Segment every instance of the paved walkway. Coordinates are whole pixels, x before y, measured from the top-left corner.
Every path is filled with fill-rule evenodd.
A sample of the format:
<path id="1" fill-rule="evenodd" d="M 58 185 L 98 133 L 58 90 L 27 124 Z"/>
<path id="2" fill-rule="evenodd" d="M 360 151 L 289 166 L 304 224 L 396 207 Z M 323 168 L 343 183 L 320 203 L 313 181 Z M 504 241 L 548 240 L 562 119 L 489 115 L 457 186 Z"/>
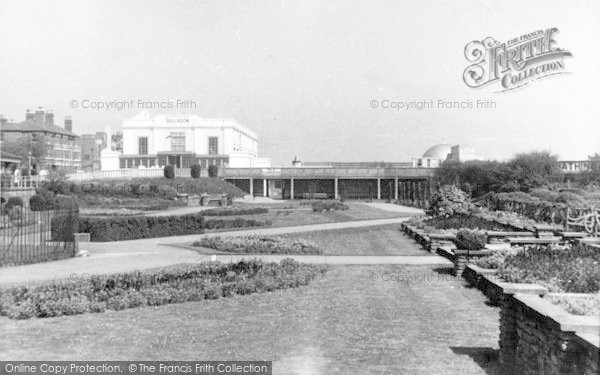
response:
<path id="1" fill-rule="evenodd" d="M 376 208 L 387 211 L 410 214 L 415 215 L 424 215 L 424 211 L 422 209 L 411 207 L 394 204 L 387 203 L 381 202 L 373 202 L 369 203 L 363 203 L 363 204 Z"/>
<path id="2" fill-rule="evenodd" d="M 364 227 L 400 223 L 409 218 L 395 218 L 391 219 L 383 219 L 270 228 L 262 228 L 240 231 L 156 238 L 125 241 L 85 244 L 91 255 L 87 257 L 70 259 L 22 266 L 0 268 L 0 285 L 34 282 L 55 279 L 77 279 L 102 274 L 124 272 L 172 265 L 182 263 L 192 263 L 216 259 L 222 262 L 234 262 L 241 259 L 257 258 L 269 261 L 277 261 L 290 257 L 302 262 L 328 264 L 402 264 L 409 265 L 420 264 L 444 266 L 451 266 L 450 262 L 438 256 L 333 256 L 273 255 L 220 255 L 212 256 L 181 248 L 175 245 L 187 244 L 206 236 L 235 236 L 255 234 L 273 235 L 314 231 Z"/>

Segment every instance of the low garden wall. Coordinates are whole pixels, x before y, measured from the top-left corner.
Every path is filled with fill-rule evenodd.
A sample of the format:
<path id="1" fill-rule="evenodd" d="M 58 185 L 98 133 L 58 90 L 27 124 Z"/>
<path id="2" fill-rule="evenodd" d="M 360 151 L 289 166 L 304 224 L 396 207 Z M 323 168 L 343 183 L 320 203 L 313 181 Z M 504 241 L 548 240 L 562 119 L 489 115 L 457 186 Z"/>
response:
<path id="1" fill-rule="evenodd" d="M 563 309 L 536 295 L 516 294 L 507 297 L 502 306 L 501 321 L 500 361 L 504 372 L 511 374 L 517 373 L 525 375 L 534 374 L 566 374 L 572 375 L 579 374 L 598 374 L 598 355 L 599 347 L 597 338 L 600 331 L 600 322 L 597 318 L 589 316 L 577 316 L 566 313 Z M 594 333 L 596 337 L 595 343 L 592 337 Z"/>
<path id="2" fill-rule="evenodd" d="M 595 317 L 569 314 L 564 309 L 541 297 L 548 295 L 548 290 L 540 285 L 532 284 L 507 283 L 495 275 L 495 270 L 484 269 L 471 264 L 465 267 L 463 277 L 487 296 L 491 303 L 500 307 L 500 348 L 499 359 L 503 374 L 559 374 L 563 375 L 598 374 L 598 354 L 600 347 L 600 321 Z"/>

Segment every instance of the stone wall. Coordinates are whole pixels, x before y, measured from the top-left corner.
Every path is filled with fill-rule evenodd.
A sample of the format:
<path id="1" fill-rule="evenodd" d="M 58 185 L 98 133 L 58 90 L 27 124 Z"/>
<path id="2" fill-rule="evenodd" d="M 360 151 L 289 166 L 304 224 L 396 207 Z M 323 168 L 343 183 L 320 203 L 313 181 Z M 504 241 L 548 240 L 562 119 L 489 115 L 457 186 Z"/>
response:
<path id="1" fill-rule="evenodd" d="M 501 306 L 500 329 L 500 351 L 499 358 L 504 374 L 571 375 L 579 374 L 594 375 L 598 374 L 598 332 L 600 332 L 600 323 L 597 318 L 586 316 L 577 316 L 566 313 L 563 309 L 534 294 L 517 294 L 504 294 Z"/>

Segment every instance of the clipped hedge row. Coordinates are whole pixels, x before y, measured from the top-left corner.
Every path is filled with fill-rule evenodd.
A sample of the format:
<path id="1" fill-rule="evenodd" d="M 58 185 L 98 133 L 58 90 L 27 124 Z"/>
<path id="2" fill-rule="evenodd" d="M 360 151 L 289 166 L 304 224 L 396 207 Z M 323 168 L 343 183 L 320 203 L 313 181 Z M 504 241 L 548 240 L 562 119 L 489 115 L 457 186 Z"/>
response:
<path id="1" fill-rule="evenodd" d="M 0 290 L 0 314 L 15 319 L 25 319 L 35 317 L 48 317 L 115 310 L 144 306 L 152 306 L 209 299 L 298 287 L 306 284 L 327 270 L 322 266 L 302 264 L 290 259 L 286 259 L 278 263 L 267 263 L 257 260 L 243 261 L 225 264 L 215 263 L 182 264 L 171 267 L 117 274 L 101 275 L 79 280 L 58 280 L 32 285 L 15 286 Z"/>
<path id="2" fill-rule="evenodd" d="M 239 207 L 241 208 L 216 208 L 202 211 L 202 215 L 207 216 L 233 216 L 246 215 L 262 214 L 270 212 L 268 208 L 260 207 L 251 207 L 245 208 Z"/>
<path id="3" fill-rule="evenodd" d="M 120 241 L 124 240 L 193 234 L 201 234 L 206 229 L 220 229 L 254 227 L 271 225 L 271 221 L 261 221 L 241 218 L 229 219 L 206 219 L 200 214 L 191 214 L 187 215 L 155 216 L 121 217 L 79 217 L 79 233 L 90 233 L 92 242 Z"/>

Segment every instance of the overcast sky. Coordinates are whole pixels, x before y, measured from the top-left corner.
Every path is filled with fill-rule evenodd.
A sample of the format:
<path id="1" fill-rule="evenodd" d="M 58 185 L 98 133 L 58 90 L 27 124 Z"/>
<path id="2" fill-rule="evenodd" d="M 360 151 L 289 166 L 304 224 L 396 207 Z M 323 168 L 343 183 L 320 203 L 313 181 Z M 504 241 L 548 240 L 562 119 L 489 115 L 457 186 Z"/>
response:
<path id="1" fill-rule="evenodd" d="M 75 133 L 102 131 L 106 125 L 119 131 L 123 120 L 139 113 L 139 108 L 123 110 L 99 110 L 70 107 L 71 101 L 141 100 L 145 101 L 192 100 L 198 104 L 196 110 L 151 109 L 152 116 L 161 113 L 194 113 L 202 117 L 232 117 L 259 133 L 259 154 L 271 157 L 276 164 L 289 164 L 296 154 L 303 161 L 406 161 L 421 154 L 431 145 L 442 142 L 470 146 L 488 158 L 509 158 L 513 153 L 546 148 L 566 159 L 581 159 L 600 150 L 600 1 L 580 1 L 320 1 L 79 1 L 0 1 L 0 114 L 22 122 L 26 108 L 43 107 L 53 109 L 59 122 L 67 115 L 73 116 Z M 461 77 L 469 64 L 464 56 L 465 44 L 491 36 L 503 42 L 535 30 L 558 27 L 557 44 L 574 55 L 564 61 L 570 74 L 538 80 L 520 90 L 498 93 L 499 85 L 475 89 L 467 87 Z M 497 109 L 431 109 L 413 112 L 371 107 L 370 101 L 440 100 L 454 101 L 494 100 Z"/>

